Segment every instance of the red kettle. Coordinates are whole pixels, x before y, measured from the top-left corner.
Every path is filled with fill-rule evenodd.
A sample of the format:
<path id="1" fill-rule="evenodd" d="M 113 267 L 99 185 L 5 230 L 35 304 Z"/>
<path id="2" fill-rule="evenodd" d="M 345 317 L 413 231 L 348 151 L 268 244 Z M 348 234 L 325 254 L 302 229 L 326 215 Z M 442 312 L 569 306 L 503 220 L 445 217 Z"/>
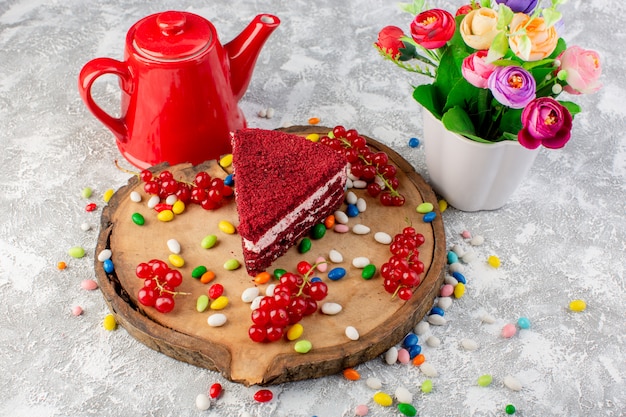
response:
<path id="1" fill-rule="evenodd" d="M 188 12 L 168 11 L 145 17 L 132 26 L 127 34 L 123 61 L 107 58 L 96 58 L 85 64 L 79 75 L 79 92 L 88 109 L 115 135 L 118 149 L 130 163 L 142 169 L 163 162 L 174 164 L 186 162 L 197 164 L 210 159 L 217 159 L 231 151 L 230 132 L 246 127 L 246 120 L 238 105 L 248 86 L 259 51 L 269 36 L 281 22 L 276 16 L 266 14 L 258 15 L 242 32 L 226 45 L 220 45 L 214 25 L 202 17 Z M 94 101 L 91 90 L 95 80 L 105 74 L 113 74 L 119 77 L 121 93 L 121 114 L 119 118 L 111 116 Z"/>

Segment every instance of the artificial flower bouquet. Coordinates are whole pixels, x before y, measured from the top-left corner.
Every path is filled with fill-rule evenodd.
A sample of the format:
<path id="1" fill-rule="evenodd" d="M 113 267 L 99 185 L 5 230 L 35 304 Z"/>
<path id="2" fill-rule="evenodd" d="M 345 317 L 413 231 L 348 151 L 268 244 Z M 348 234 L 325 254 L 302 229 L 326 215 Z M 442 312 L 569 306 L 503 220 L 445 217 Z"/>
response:
<path id="1" fill-rule="evenodd" d="M 556 99 L 564 90 L 571 94 L 593 93 L 600 88 L 601 63 L 598 53 L 575 46 L 568 47 L 557 31 L 563 26 L 558 6 L 568 0 L 551 0 L 548 7 L 541 7 L 541 0 L 490 0 L 474 1 L 459 8 L 454 16 L 448 11 L 436 8 L 425 10 L 424 0 L 414 0 L 412 4 L 401 4 L 403 10 L 415 15 L 410 27 L 410 36 L 406 36 L 400 27 L 388 26 L 381 30 L 375 46 L 384 57 L 404 69 L 432 78 L 434 82 L 414 87 L 413 98 L 439 119 L 448 130 L 479 142 L 496 142 L 506 140 L 516 140 L 526 148 L 535 149 L 541 145 L 553 149 L 562 147 L 570 140 L 573 116 L 581 111 L 576 103 Z"/>

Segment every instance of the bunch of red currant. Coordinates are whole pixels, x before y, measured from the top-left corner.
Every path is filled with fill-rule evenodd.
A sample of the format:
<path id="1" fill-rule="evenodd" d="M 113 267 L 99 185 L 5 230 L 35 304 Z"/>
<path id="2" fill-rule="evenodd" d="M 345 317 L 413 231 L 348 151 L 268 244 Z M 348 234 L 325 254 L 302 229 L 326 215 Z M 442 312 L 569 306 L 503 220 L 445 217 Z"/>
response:
<path id="1" fill-rule="evenodd" d="M 175 306 L 174 296 L 187 293 L 178 292 L 174 290 L 182 283 L 183 279 L 181 272 L 175 269 L 171 269 L 166 262 L 157 259 L 153 259 L 148 262 L 143 262 L 137 265 L 135 273 L 137 277 L 144 280 L 144 284 L 142 288 L 138 290 L 137 296 L 140 303 L 145 306 L 153 307 L 158 311 L 162 313 L 169 313 Z"/>
<path id="2" fill-rule="evenodd" d="M 308 262 L 303 261 L 297 264 L 298 273 L 285 272 L 280 278 L 278 283 L 274 289 L 273 295 L 267 295 L 262 298 L 258 307 L 252 311 L 251 318 L 253 323 L 248 330 L 249 338 L 256 342 L 273 342 L 281 339 L 285 333 L 287 326 L 300 322 L 304 316 L 308 316 L 316 312 L 318 308 L 318 302 L 323 300 L 327 296 L 328 290 L 327 285 L 321 281 L 309 281 L 309 275 L 315 270 Z"/>
<path id="3" fill-rule="evenodd" d="M 154 175 L 150 170 L 146 169 L 138 173 L 127 170 L 119 166 L 116 161 L 117 167 L 124 172 L 138 176 L 140 180 L 144 183 L 144 191 L 149 195 L 155 195 L 164 200 L 171 196 L 175 196 L 186 205 L 191 203 L 199 205 L 207 210 L 211 210 L 219 208 L 227 197 L 233 196 L 233 188 L 229 185 L 225 184 L 223 179 L 218 177 L 213 178 L 206 172 L 202 171 L 197 173 L 192 183 L 176 180 L 171 172 L 167 170 L 162 171 L 158 175 Z"/>
<path id="4" fill-rule="evenodd" d="M 422 234 L 416 232 L 414 228 L 409 226 L 404 228 L 402 232 L 394 236 L 390 246 L 390 250 L 392 255 L 388 261 L 381 266 L 380 272 L 383 279 L 383 285 L 386 292 L 396 295 L 401 299 L 406 301 L 411 298 L 414 289 L 418 287 L 421 281 L 420 277 L 424 270 L 424 265 L 419 259 L 419 252 L 418 248 L 426 241 Z"/>
<path id="5" fill-rule="evenodd" d="M 386 206 L 402 206 L 405 202 L 405 198 L 397 190 L 399 186 L 399 181 L 396 175 L 397 169 L 394 165 L 389 163 L 388 156 L 384 151 L 372 151 L 368 146 L 365 139 L 354 129 L 347 130 L 342 126 L 335 126 L 332 131 L 332 137 L 329 135 L 321 137 L 320 142 L 343 154 L 351 165 L 350 172 L 353 176 L 367 182 L 367 191 L 373 197 L 379 197 L 382 204 Z"/>

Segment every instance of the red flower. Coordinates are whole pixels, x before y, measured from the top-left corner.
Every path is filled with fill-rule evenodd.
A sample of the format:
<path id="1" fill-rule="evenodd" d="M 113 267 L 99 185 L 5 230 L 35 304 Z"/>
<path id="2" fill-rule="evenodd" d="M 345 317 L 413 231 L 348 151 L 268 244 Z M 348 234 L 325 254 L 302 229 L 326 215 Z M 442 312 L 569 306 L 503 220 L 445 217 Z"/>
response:
<path id="1" fill-rule="evenodd" d="M 541 145 L 551 149 L 555 149 L 562 148 L 569 140 L 571 136 L 572 120 L 571 113 L 562 105 L 556 100 L 550 97 L 543 97 L 534 100 L 527 105 L 522 112 L 521 119 L 523 127 L 518 134 L 518 140 L 520 144 L 529 149 L 535 149 Z"/>
<path id="2" fill-rule="evenodd" d="M 466 5 L 462 6 L 456 11 L 456 16 L 463 15 L 467 14 L 473 10 L 480 7 L 481 6 L 477 4 L 475 9 L 471 4 Z"/>
<path id="3" fill-rule="evenodd" d="M 401 28 L 394 26 L 386 26 L 379 32 L 378 36 L 378 40 L 375 44 L 379 49 L 386 53 L 390 54 L 394 59 L 401 54 L 400 49 L 405 47 L 400 38 L 405 36 Z"/>
<path id="4" fill-rule="evenodd" d="M 446 44 L 453 37 L 456 27 L 455 18 L 447 11 L 440 9 L 431 9 L 417 15 L 410 26 L 411 30 L 411 35 L 415 42 L 427 49 L 436 49 Z"/>

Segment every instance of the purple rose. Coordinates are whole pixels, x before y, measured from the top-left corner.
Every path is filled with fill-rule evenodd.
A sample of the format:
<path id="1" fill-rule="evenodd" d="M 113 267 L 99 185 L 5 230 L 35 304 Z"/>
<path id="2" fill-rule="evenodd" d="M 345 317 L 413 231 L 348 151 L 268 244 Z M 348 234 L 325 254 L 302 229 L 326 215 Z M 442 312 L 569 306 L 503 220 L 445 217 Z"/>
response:
<path id="1" fill-rule="evenodd" d="M 541 145 L 551 149 L 558 149 L 563 147 L 569 140 L 571 135 L 572 121 L 572 117 L 570 112 L 556 100 L 550 97 L 544 97 L 533 100 L 522 112 L 521 119 L 523 127 L 518 133 L 518 140 L 521 145 L 530 149 L 535 149 Z"/>
<path id="2" fill-rule="evenodd" d="M 538 0 L 496 0 L 496 2 L 500 4 L 504 4 L 510 8 L 514 12 L 519 12 L 524 13 L 530 15 L 537 6 Z"/>
<path id="3" fill-rule="evenodd" d="M 536 84 L 535 80 L 530 73 L 521 67 L 515 66 L 498 67 L 488 78 L 488 87 L 496 100 L 502 104 L 511 108 L 519 109 L 524 107 L 534 99 L 536 95 Z"/>

